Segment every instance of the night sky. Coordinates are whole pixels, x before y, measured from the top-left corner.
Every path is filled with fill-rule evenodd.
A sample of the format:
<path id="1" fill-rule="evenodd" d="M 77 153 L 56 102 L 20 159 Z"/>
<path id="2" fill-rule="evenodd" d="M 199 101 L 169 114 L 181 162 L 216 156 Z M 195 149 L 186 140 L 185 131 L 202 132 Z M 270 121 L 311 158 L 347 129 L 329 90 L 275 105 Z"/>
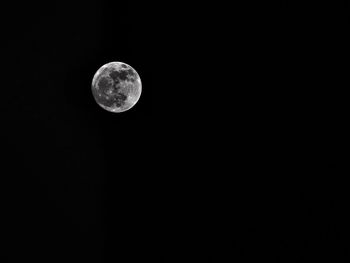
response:
<path id="1" fill-rule="evenodd" d="M 321 179 L 319 169 L 330 179 L 337 168 L 336 151 L 327 149 L 325 141 L 334 125 L 328 125 L 327 119 L 337 120 L 331 111 L 338 96 L 329 96 L 331 87 L 344 87 L 340 78 L 344 73 L 342 49 L 349 23 L 348 16 L 334 15 L 334 19 L 312 5 L 300 9 L 298 5 L 284 1 L 256 6 L 251 2 L 236 2 L 230 8 L 205 2 L 199 5 L 121 1 L 97 1 L 47 1 L 43 3 L 8 3 L 0 15 L 1 38 L 2 87 L 0 108 L 1 132 L 1 188 L 4 249 L 7 262 L 177 262 L 227 262 L 225 254 L 243 256 L 243 262 L 259 262 L 262 258 L 277 259 L 281 262 L 313 262 L 315 254 L 341 261 L 343 248 L 332 240 L 340 240 L 343 232 L 350 230 L 333 222 L 327 215 L 344 218 L 348 195 L 338 190 L 336 195 L 315 183 L 328 185 L 329 179 Z M 102 65 L 113 61 L 125 62 L 137 70 L 142 82 L 142 94 L 136 105 L 124 113 L 110 113 L 96 103 L 91 90 L 93 76 Z M 326 252 L 327 242 L 333 243 L 335 252 Z"/>
<path id="2" fill-rule="evenodd" d="M 2 11 L 9 15 L 2 16 L 2 42 L 5 46 L 2 57 L 6 78 L 2 85 L 2 148 L 5 154 L 2 183 L 5 203 L 6 239 L 9 263 L 31 258 L 38 262 L 104 262 L 105 248 L 111 261 L 116 262 L 127 254 L 125 248 L 135 247 L 137 236 L 142 236 L 141 215 L 146 209 L 140 198 L 145 202 L 146 177 L 151 175 L 144 161 L 154 138 L 152 125 L 154 121 L 153 110 L 154 75 L 151 68 L 157 63 L 154 59 L 155 46 L 152 42 L 152 21 L 144 16 L 141 6 L 134 6 L 128 2 L 108 4 L 97 1 L 57 1 L 43 4 L 28 3 L 9 6 Z M 134 108 L 120 116 L 106 111 L 96 104 L 91 91 L 91 85 L 94 74 L 104 64 L 112 61 L 120 61 L 130 64 L 138 71 L 144 86 L 142 97 Z"/>

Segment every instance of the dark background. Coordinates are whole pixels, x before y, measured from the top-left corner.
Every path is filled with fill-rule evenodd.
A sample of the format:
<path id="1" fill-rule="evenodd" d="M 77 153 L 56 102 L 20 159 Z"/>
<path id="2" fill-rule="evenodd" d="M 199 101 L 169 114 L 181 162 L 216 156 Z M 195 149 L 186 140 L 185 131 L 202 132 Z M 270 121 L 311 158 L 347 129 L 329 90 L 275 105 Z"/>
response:
<path id="1" fill-rule="evenodd" d="M 342 210 L 346 194 L 334 194 L 337 184 L 331 189 L 328 175 L 336 173 L 339 160 L 333 150 L 338 143 L 329 127 L 336 129 L 338 108 L 333 107 L 337 98 L 327 87 L 342 87 L 343 68 L 334 61 L 342 60 L 343 30 L 349 25 L 345 15 L 327 15 L 316 6 L 300 6 L 281 1 L 269 5 L 237 4 L 226 8 L 207 4 L 198 5 L 91 1 L 87 2 L 58 1 L 50 4 L 14 3 L 5 7 L 1 18 L 3 79 L 1 99 L 2 171 L 1 181 L 3 228 L 8 263 L 31 259 L 40 262 L 84 261 L 99 262 L 144 262 L 223 262 L 232 256 L 242 256 L 248 261 L 261 255 L 272 258 L 310 261 L 319 250 L 316 240 L 322 243 L 341 239 L 343 229 L 327 217 L 344 218 Z M 98 68 L 109 61 L 122 61 L 134 67 L 141 77 L 143 87 L 142 96 L 135 107 L 122 114 L 109 113 L 97 105 L 91 93 L 92 78 Z M 333 244 L 340 259 L 344 249 Z"/>
<path id="2" fill-rule="evenodd" d="M 152 203 L 149 192 L 156 164 L 157 149 L 156 135 L 154 98 L 156 71 L 158 63 L 158 30 L 154 23 L 158 17 L 147 13 L 143 6 L 129 3 L 108 3 L 97 1 L 55 1 L 48 3 L 22 3 L 8 5 L 3 9 L 2 26 L 4 47 L 2 52 L 5 80 L 2 85 L 2 149 L 4 158 L 2 162 L 2 173 L 4 233 L 8 262 L 19 262 L 26 258 L 40 262 L 99 262 L 124 260 L 141 254 L 139 242 L 146 242 L 143 231 L 150 222 Z M 113 61 L 121 61 L 132 65 L 140 75 L 144 84 L 142 97 L 135 108 L 122 115 L 107 112 L 95 103 L 91 90 L 92 78 L 101 65 Z"/>
<path id="3" fill-rule="evenodd" d="M 213 143 L 210 137 L 205 139 L 200 131 L 205 121 L 214 128 L 215 124 L 210 124 L 212 117 L 195 106 L 196 93 L 207 93 L 207 85 L 195 83 L 201 79 L 200 60 L 210 59 L 210 50 L 203 57 L 198 37 L 207 30 L 198 20 L 194 25 L 188 22 L 197 14 L 183 6 L 159 4 L 134 4 L 130 2 L 85 2 L 58 1 L 47 3 L 26 3 L 7 5 L 2 18 L 3 42 L 2 57 L 4 82 L 1 107 L 3 166 L 2 183 L 5 251 L 9 262 L 19 262 L 30 259 L 40 262 L 109 262 L 113 261 L 130 262 L 172 262 L 184 257 L 190 251 L 195 252 L 188 260 L 199 257 L 206 261 L 212 253 L 205 249 L 220 241 L 210 240 L 207 224 L 215 213 L 210 209 L 212 190 L 206 187 L 212 177 L 209 149 Z M 96 104 L 91 91 L 92 78 L 99 67 L 110 61 L 121 61 L 132 65 L 141 77 L 143 87 L 142 96 L 134 108 L 122 114 L 109 113 Z M 187 101 L 187 87 L 193 90 Z"/>

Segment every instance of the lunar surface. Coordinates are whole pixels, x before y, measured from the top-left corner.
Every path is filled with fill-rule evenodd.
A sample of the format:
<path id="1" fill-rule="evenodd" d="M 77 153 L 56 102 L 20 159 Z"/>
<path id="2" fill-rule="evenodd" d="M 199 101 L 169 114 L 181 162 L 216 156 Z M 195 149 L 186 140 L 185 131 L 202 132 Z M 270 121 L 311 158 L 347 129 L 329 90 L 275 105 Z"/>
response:
<path id="1" fill-rule="evenodd" d="M 92 83 L 92 90 L 95 100 L 102 108 L 111 112 L 124 112 L 134 106 L 140 98 L 141 92 L 141 81 L 137 72 L 128 64 L 121 62 L 111 62 L 102 66 L 95 74 Z"/>

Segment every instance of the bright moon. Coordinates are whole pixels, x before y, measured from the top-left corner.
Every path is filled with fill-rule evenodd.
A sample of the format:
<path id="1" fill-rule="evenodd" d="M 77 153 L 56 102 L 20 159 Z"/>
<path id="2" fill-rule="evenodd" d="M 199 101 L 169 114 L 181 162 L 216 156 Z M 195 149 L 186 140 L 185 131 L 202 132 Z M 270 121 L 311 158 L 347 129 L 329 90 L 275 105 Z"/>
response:
<path id="1" fill-rule="evenodd" d="M 138 101 L 140 97 L 142 89 L 141 80 L 138 73 L 128 64 L 121 62 L 111 62 L 104 65 L 98 69 L 93 78 L 92 85 L 92 92 L 96 102 L 103 108 L 111 112 L 124 112 L 133 107 Z"/>

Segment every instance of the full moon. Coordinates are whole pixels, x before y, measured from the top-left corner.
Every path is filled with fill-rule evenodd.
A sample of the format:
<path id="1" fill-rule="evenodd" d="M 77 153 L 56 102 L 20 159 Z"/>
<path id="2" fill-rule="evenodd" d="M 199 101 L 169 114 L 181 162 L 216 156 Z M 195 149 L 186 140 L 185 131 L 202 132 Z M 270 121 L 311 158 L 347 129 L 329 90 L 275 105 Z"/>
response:
<path id="1" fill-rule="evenodd" d="M 92 92 L 96 102 L 104 109 L 111 112 L 124 112 L 133 107 L 138 101 L 140 97 L 142 88 L 140 76 L 130 65 L 122 62 L 111 62 L 104 65 L 98 69 L 93 78 L 92 85 Z"/>

